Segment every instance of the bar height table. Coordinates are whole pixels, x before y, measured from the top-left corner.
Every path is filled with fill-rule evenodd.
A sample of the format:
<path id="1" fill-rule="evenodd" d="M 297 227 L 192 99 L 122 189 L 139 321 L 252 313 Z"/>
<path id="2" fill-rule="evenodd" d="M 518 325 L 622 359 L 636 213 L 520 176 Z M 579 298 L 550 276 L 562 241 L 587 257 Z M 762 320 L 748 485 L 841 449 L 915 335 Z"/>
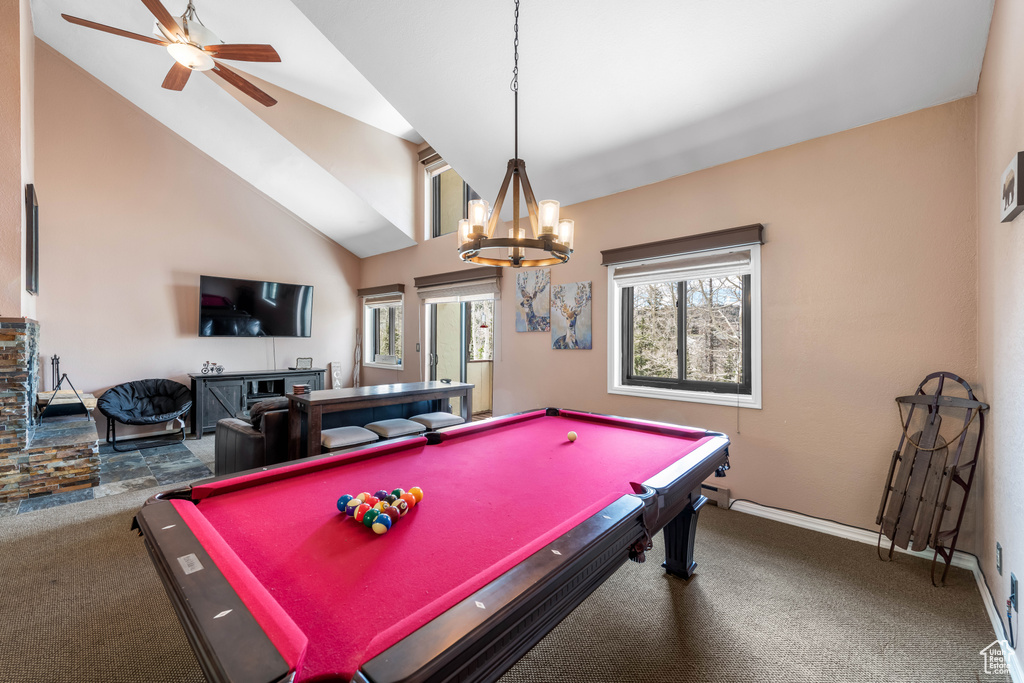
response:
<path id="1" fill-rule="evenodd" d="M 455 397 L 462 397 L 460 416 L 467 422 L 471 421 L 473 384 L 457 382 L 445 383 L 437 381 L 389 384 L 312 391 L 305 395 L 286 394 L 289 401 L 289 431 L 288 456 L 291 460 L 320 454 L 321 442 L 322 414 L 371 407 L 408 403 L 421 400 L 449 399 Z M 300 454 L 303 416 L 307 425 L 307 449 L 305 454 Z"/>

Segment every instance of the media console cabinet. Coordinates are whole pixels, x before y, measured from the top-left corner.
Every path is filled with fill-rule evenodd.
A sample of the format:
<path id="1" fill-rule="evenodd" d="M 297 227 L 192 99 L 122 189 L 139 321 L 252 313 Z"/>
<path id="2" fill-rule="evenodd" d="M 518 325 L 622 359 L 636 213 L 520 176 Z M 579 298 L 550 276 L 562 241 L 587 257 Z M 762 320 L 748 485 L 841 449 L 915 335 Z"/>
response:
<path id="1" fill-rule="evenodd" d="M 201 438 L 202 434 L 214 431 L 219 419 L 234 418 L 259 401 L 292 393 L 292 387 L 297 384 L 308 384 L 311 391 L 324 390 L 326 369 L 313 368 L 300 370 L 278 370 L 231 372 L 216 374 L 190 373 L 193 404 L 190 414 L 190 438 Z"/>

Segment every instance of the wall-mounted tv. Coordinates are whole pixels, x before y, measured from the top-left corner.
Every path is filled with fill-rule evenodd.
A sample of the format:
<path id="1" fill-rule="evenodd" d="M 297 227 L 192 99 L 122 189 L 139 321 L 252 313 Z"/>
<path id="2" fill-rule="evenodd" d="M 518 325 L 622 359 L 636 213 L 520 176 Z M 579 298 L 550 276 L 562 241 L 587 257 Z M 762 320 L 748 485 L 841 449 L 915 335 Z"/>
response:
<path id="1" fill-rule="evenodd" d="M 199 337 L 311 337 L 313 286 L 206 276 L 200 276 L 200 308 Z"/>

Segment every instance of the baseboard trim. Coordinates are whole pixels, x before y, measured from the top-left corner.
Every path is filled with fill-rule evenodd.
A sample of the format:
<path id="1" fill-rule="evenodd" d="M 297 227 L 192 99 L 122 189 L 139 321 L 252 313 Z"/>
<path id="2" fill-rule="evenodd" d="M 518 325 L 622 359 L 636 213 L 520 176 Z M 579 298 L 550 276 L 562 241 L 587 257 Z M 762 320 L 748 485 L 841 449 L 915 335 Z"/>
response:
<path id="1" fill-rule="evenodd" d="M 789 511 L 765 506 L 745 500 L 733 500 L 729 509 L 830 535 L 871 545 L 877 545 L 878 532 L 850 526 Z M 1013 683 L 1024 683 L 1024 671 L 1016 653 L 1004 638 L 1003 624 L 995 606 L 993 598 L 976 556 L 955 550 L 951 564 L 956 567 L 966 569 L 972 572 L 994 632 L 1001 647 Z M 897 548 L 898 552 L 930 560 L 935 552 L 905 550 Z"/>

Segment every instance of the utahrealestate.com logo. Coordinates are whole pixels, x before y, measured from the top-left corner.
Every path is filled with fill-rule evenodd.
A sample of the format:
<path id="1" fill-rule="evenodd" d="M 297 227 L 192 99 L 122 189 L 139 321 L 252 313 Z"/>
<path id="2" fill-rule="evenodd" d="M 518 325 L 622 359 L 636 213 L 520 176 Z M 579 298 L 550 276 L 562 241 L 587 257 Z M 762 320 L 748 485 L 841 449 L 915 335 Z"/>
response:
<path id="1" fill-rule="evenodd" d="M 989 675 L 1007 675 L 1009 671 L 1008 663 L 1005 657 L 1003 648 L 1001 646 L 1000 641 L 996 640 L 978 653 L 984 658 L 984 674 Z"/>

